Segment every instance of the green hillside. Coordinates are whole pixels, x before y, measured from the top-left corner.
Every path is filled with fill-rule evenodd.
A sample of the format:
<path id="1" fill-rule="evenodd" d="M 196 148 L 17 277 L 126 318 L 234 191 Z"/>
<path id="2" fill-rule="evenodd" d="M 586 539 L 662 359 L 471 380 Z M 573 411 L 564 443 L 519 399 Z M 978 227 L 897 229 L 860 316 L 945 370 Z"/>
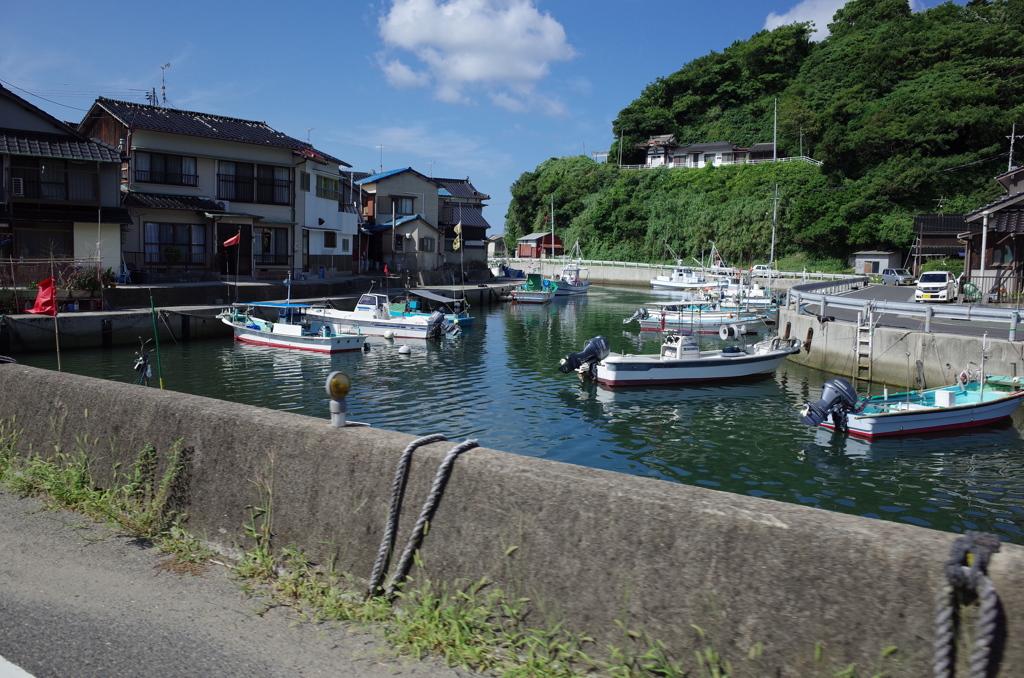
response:
<path id="1" fill-rule="evenodd" d="M 1011 125 L 1024 130 L 1024 0 L 973 0 L 964 7 L 948 3 L 914 14 L 906 0 L 852 0 L 835 15 L 829 38 L 813 44 L 808 25 L 791 25 L 760 33 L 686 64 L 682 69 L 650 84 L 614 120 L 610 163 L 596 163 L 585 157 L 551 158 L 515 181 L 505 228 L 508 243 L 529 232 L 550 230 L 548 218 L 553 194 L 556 231 L 569 244 L 579 239 L 588 258 L 664 261 L 667 243 L 680 256 L 699 256 L 712 240 L 729 259 L 743 263 L 768 259 L 772 229 L 774 186 L 778 185 L 776 258 L 801 253 L 813 260 L 840 257 L 859 249 L 910 247 L 914 214 L 926 212 L 960 213 L 975 209 L 1001 195 L 993 177 L 1007 169 Z M 727 141 L 743 146 L 772 141 L 777 100 L 779 156 L 809 155 L 823 165 L 794 162 L 693 169 L 620 170 L 617 164 L 642 164 L 646 152 L 636 146 L 654 135 L 673 134 L 680 144 Z M 1024 146 L 1019 145 L 1014 164 L 1024 157 Z"/>

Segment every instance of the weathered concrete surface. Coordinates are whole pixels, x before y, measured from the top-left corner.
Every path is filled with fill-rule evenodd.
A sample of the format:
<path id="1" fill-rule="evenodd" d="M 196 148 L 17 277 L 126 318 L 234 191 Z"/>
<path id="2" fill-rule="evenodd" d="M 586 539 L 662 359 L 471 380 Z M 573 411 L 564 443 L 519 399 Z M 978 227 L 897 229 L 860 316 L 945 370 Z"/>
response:
<path id="1" fill-rule="evenodd" d="M 925 387 L 934 387 L 953 383 L 963 370 L 979 370 L 982 362 L 982 338 L 963 335 L 951 335 L 896 328 L 876 327 L 873 332 L 871 352 L 873 383 L 917 388 L 918 364 L 920 360 Z M 806 342 L 810 331 L 811 345 L 788 359 L 807 366 L 850 378 L 856 367 L 857 328 L 854 322 L 820 322 L 815 316 L 801 314 L 792 309 L 780 308 L 779 331 L 785 333 L 788 324 L 791 335 Z M 1024 376 L 1021 344 L 998 338 L 988 337 L 984 339 L 986 348 L 985 372 L 1010 377 Z"/>
<path id="2" fill-rule="evenodd" d="M 917 676 L 929 674 L 934 596 L 943 584 L 943 567 L 955 535 L 946 533 L 477 448 L 460 456 L 422 549 L 425 570 L 413 569 L 415 580 L 489 580 L 528 597 L 551 619 L 564 619 L 569 630 L 589 633 L 602 645 L 624 643 L 615 620 L 664 642 L 673 656 L 688 660 L 705 647 L 691 625 L 706 629 L 713 647 L 735 664 L 737 676 L 821 676 L 854 662 L 864 673 L 877 665 L 882 648 L 898 646 L 902 667 L 892 675 Z M 0 365 L 0 421 L 13 419 L 24 432 L 20 448 L 47 455 L 57 447 L 68 453 L 86 439 L 97 478 L 111 478 L 116 462 L 126 466 L 147 442 L 164 453 L 179 439 L 191 461 L 177 496 L 189 515 L 189 528 L 226 547 L 247 547 L 244 526 L 251 521 L 250 506 L 270 506 L 275 547 L 296 544 L 320 561 L 334 555 L 338 567 L 363 577 L 369 576 L 385 522 L 395 464 L 412 436 L 371 428 L 332 429 L 325 420 L 15 365 Z M 1024 674 L 1024 548 L 1005 544 L 989 570 L 1005 611 L 1007 640 L 1001 668 L 1004 677 Z M 455 443 L 439 443 L 419 449 L 413 461 L 396 548 L 402 549 L 442 458 Z M 823 644 L 826 664 L 813 661 L 814 643 Z M 765 648 L 760 659 L 746 659 L 756 642 Z"/>

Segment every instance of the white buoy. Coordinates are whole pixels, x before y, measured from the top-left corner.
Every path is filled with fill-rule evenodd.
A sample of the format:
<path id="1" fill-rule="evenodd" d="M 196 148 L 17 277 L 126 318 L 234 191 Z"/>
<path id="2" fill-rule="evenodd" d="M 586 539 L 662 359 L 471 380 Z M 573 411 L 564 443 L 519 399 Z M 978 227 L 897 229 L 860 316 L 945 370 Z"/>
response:
<path id="1" fill-rule="evenodd" d="M 387 339 L 393 339 L 394 337 L 394 331 L 390 329 L 385 330 L 385 331 L 383 336 Z"/>
<path id="2" fill-rule="evenodd" d="M 409 354 L 411 353 L 411 349 L 406 345 L 402 345 L 398 350 L 399 355 L 400 354 Z"/>

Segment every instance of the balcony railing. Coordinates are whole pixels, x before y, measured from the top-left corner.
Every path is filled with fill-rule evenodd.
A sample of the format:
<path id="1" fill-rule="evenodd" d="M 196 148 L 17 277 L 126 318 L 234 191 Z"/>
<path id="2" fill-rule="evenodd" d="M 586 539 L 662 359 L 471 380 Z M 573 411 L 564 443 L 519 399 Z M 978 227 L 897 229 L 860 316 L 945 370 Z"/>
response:
<path id="1" fill-rule="evenodd" d="M 198 186 L 198 176 L 193 174 L 187 174 L 145 170 L 135 170 L 135 181 L 149 183 L 157 183 L 173 185 L 194 186 Z"/>
<path id="2" fill-rule="evenodd" d="M 98 199 L 98 176 L 96 172 L 90 172 L 67 170 L 49 170 L 44 173 L 34 168 L 21 168 L 11 167 L 8 187 L 10 197 L 59 202 L 96 203 Z"/>

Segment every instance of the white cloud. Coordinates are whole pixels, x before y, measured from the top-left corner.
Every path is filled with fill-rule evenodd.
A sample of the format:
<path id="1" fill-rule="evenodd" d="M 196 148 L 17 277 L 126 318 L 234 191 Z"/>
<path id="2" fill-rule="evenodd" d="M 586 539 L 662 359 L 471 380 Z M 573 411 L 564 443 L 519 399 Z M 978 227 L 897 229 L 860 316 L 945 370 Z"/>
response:
<path id="1" fill-rule="evenodd" d="M 399 60 L 395 59 L 387 60 L 380 58 L 379 64 L 384 73 L 387 80 L 391 85 L 400 88 L 422 87 L 430 84 L 430 75 L 424 72 L 417 72 L 407 65 Z"/>
<path id="2" fill-rule="evenodd" d="M 535 84 L 549 74 L 552 63 L 573 58 L 576 51 L 568 44 L 563 26 L 549 14 L 540 12 L 530 0 L 393 0 L 390 11 L 379 20 L 380 36 L 388 47 L 408 52 L 417 59 L 424 70 L 418 73 L 396 60 L 382 61 L 382 65 L 401 64 L 402 68 L 384 69 L 391 84 L 414 82 L 421 86 L 427 78 L 436 85 L 435 96 L 442 101 L 463 103 L 467 101 L 467 91 L 483 90 L 495 104 L 513 110 L 559 110 L 544 97 L 532 94 Z"/>
<path id="3" fill-rule="evenodd" d="M 766 19 L 764 28 L 769 30 L 792 23 L 813 22 L 815 30 L 811 38 L 815 40 L 821 40 L 829 35 L 828 24 L 832 22 L 835 12 L 846 4 L 845 0 L 803 0 L 783 14 L 770 13 Z"/>

